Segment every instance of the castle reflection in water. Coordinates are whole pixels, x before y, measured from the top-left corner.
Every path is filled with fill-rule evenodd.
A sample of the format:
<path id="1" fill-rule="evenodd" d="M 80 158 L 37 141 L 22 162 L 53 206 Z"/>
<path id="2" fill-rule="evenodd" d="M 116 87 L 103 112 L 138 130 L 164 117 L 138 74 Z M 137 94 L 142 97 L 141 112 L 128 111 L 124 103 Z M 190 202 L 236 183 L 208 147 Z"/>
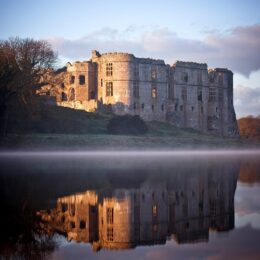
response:
<path id="1" fill-rule="evenodd" d="M 59 198 L 55 209 L 38 211 L 38 213 L 45 222 L 49 232 L 53 233 L 57 232 L 66 236 L 68 240 L 73 240 L 79 242 L 91 243 L 94 251 L 102 248 L 113 249 L 126 249 L 133 248 L 139 245 L 147 245 L 164 244 L 167 240 L 174 239 L 178 244 L 208 241 L 210 231 L 220 232 L 234 229 L 234 197 L 237 179 L 237 169 L 231 167 L 215 171 L 212 168 L 199 173 L 184 174 L 183 172 L 174 172 L 168 180 L 152 179 L 143 181 L 138 187 L 130 188 L 116 188 L 105 190 L 91 190 Z"/>

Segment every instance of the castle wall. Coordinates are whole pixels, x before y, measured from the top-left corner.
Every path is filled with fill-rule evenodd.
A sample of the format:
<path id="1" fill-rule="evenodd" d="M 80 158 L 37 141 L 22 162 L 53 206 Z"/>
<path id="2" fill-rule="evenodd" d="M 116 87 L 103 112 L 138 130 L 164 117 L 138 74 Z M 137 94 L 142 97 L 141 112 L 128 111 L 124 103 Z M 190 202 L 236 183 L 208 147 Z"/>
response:
<path id="1" fill-rule="evenodd" d="M 137 97 L 132 96 L 132 106 L 137 108 L 133 112 L 138 115 L 139 115 L 145 120 L 151 121 L 154 120 L 161 121 L 165 121 L 166 108 L 167 104 L 167 89 L 168 85 L 167 76 L 167 68 L 164 62 L 157 61 L 153 61 L 148 62 L 142 59 L 137 59 L 137 64 L 139 71 L 139 78 L 137 78 L 137 83 L 139 87 L 139 96 Z"/>
<path id="2" fill-rule="evenodd" d="M 174 111 L 170 111 L 174 114 L 173 123 L 178 126 L 183 127 L 187 127 L 192 128 L 206 132 L 207 130 L 206 116 L 207 114 L 207 106 L 205 106 L 207 99 L 207 87 L 208 83 L 207 70 L 207 65 L 188 62 L 176 62 L 173 67 L 174 72 L 172 80 L 173 80 L 174 106 Z"/>
<path id="3" fill-rule="evenodd" d="M 238 131 L 233 103 L 233 76 L 232 72 L 226 69 L 208 69 L 206 64 L 178 61 L 172 66 L 167 65 L 161 60 L 138 58 L 131 54 L 125 53 L 106 53 L 101 55 L 97 51 L 93 51 L 91 60 L 84 62 L 76 62 L 72 64 L 67 63 L 67 73 L 63 72 L 59 76 L 64 78 L 63 83 L 58 84 L 51 96 L 56 96 L 56 100 L 58 105 L 89 111 L 95 111 L 99 109 L 107 109 L 112 111 L 116 114 L 122 115 L 126 114 L 137 115 L 147 121 L 166 121 L 178 127 L 186 127 L 195 129 L 206 133 L 210 133 L 225 136 L 238 136 Z"/>

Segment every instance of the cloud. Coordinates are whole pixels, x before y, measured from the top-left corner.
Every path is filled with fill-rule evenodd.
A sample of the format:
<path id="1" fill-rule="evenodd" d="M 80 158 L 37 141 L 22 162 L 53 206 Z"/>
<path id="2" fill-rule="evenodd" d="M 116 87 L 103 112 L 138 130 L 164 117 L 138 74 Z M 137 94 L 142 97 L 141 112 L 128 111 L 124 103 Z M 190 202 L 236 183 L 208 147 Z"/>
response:
<path id="1" fill-rule="evenodd" d="M 243 116 L 252 115 L 256 116 L 260 114 L 260 88 L 252 88 L 241 85 L 237 85 L 234 89 L 234 104 L 237 115 L 238 118 Z"/>
<path id="2" fill-rule="evenodd" d="M 258 70 L 260 67 L 260 25 L 252 25 L 254 26 L 241 27 L 237 27 L 232 29 L 224 35 L 216 34 L 210 35 L 206 37 L 205 42 L 209 45 L 218 49 L 218 55 L 214 55 L 208 58 L 213 62 L 217 64 L 224 63 L 230 68 L 236 72 L 241 73 L 247 76 L 252 72 Z"/>
<path id="3" fill-rule="evenodd" d="M 206 62 L 212 67 L 227 67 L 234 71 L 247 76 L 252 72 L 260 69 L 260 24 L 244 27 L 237 27 L 223 33 L 213 30 L 207 32 L 205 39 L 187 39 L 179 37 L 175 32 L 165 28 L 138 27 L 130 26 L 124 30 L 120 31 L 107 27 L 90 33 L 84 37 L 74 40 L 70 40 L 62 38 L 53 38 L 49 40 L 62 57 L 66 57 L 71 60 L 79 59 L 83 60 L 89 57 L 91 49 L 97 49 L 102 52 L 113 51 L 121 51 L 133 53 L 137 56 L 146 57 L 160 58 L 171 64 L 176 60 L 186 60 L 198 62 Z"/>

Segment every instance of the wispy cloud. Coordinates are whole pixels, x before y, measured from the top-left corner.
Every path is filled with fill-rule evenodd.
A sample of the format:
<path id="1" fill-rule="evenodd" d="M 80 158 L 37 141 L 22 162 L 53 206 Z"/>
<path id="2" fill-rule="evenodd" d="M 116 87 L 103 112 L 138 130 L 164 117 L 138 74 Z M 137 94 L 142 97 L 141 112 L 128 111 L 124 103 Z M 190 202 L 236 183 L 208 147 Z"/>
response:
<path id="1" fill-rule="evenodd" d="M 239 85 L 234 88 L 234 104 L 236 111 L 238 117 L 241 117 L 249 115 L 255 115 L 255 116 L 260 114 L 260 88 L 252 88 L 241 85 Z"/>
<path id="2" fill-rule="evenodd" d="M 260 25 L 253 25 L 251 26 L 233 28 L 223 34 L 217 31 L 209 31 L 204 39 L 200 40 L 194 39 L 187 39 L 179 37 L 175 32 L 165 28 L 153 28 L 145 27 L 139 28 L 134 26 L 130 26 L 122 31 L 107 27 L 91 33 L 79 39 L 72 40 L 61 38 L 53 38 L 49 40 L 62 57 L 66 57 L 71 60 L 76 59 L 84 59 L 88 58 L 92 49 L 97 49 L 102 52 L 113 51 L 119 51 L 130 52 L 138 56 L 147 57 L 162 58 L 168 63 L 172 64 L 176 60 L 187 60 L 199 62 L 206 62 L 212 67 L 227 67 L 234 71 L 247 76 L 253 71 L 260 69 Z"/>

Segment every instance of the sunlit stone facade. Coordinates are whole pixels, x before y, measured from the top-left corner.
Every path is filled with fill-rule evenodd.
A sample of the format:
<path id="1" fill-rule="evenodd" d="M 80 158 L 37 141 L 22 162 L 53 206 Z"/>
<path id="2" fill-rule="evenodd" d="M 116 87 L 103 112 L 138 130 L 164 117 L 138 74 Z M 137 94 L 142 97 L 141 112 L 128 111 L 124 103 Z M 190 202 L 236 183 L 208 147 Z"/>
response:
<path id="1" fill-rule="evenodd" d="M 134 55 L 126 53 L 109 53 L 101 54 L 97 51 L 92 51 L 92 58 L 88 61 L 69 63 L 66 65 L 65 72 L 57 73 L 56 77 L 63 77 L 62 82 L 56 85 L 51 94 L 56 97 L 56 101 L 58 105 L 89 111 L 96 111 L 104 109 L 112 110 L 115 113 L 120 115 L 125 114 L 138 115 L 145 120 L 167 121 L 178 127 L 187 127 L 199 130 L 203 132 L 216 134 L 224 136 L 237 136 L 238 134 L 236 119 L 233 103 L 233 73 L 227 69 L 208 69 L 207 64 L 202 64 L 191 62 L 186 62 L 178 61 L 171 66 L 166 64 L 163 60 L 158 60 L 146 58 L 136 58 Z M 47 87 L 43 87 L 41 93 L 42 95 Z"/>

